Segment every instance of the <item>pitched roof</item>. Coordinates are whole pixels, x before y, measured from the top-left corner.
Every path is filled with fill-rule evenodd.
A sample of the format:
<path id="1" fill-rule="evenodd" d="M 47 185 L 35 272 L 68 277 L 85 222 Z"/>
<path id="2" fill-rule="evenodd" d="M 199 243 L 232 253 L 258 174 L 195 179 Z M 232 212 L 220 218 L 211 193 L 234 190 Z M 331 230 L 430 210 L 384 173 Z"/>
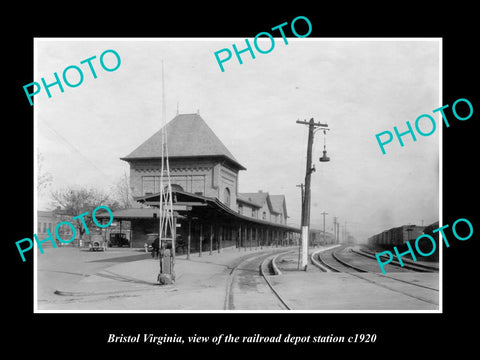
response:
<path id="1" fill-rule="evenodd" d="M 283 195 L 271 195 L 267 192 L 260 191 L 256 193 L 238 193 L 237 197 L 244 201 L 246 200 L 261 207 L 267 202 L 271 212 L 278 213 L 282 213 L 282 209 L 286 217 L 287 214 L 285 196 Z"/>
<path id="2" fill-rule="evenodd" d="M 159 208 L 129 208 L 127 209 L 121 209 L 113 211 L 113 217 L 118 219 L 123 218 L 153 218 L 156 213 L 158 216 Z M 111 216 L 105 211 L 101 210 L 96 217 L 102 218 L 102 217 Z"/>
<path id="3" fill-rule="evenodd" d="M 245 195 L 245 194 L 238 193 L 237 196 L 237 202 L 239 202 L 239 201 L 250 205 L 255 207 L 260 208 L 263 206 L 255 202 L 250 198 L 246 196 Z"/>
<path id="4" fill-rule="evenodd" d="M 269 196 L 267 192 L 258 192 L 256 193 L 238 193 L 237 197 L 238 196 L 251 202 L 257 204 L 261 207 L 263 206 L 268 197 Z"/>
<path id="5" fill-rule="evenodd" d="M 269 195 L 273 210 L 278 213 L 281 213 L 283 208 L 283 212 L 285 215 L 286 217 L 286 211 L 285 196 L 283 195 Z"/>
<path id="6" fill-rule="evenodd" d="M 199 114 L 177 114 L 166 126 L 168 141 L 168 152 L 170 158 L 179 157 L 223 157 L 227 159 L 241 170 L 246 170 L 236 159 L 201 117 Z M 162 130 L 160 129 L 148 139 L 127 156 L 120 159 L 128 161 L 137 159 L 158 158 L 161 156 L 161 148 Z"/>

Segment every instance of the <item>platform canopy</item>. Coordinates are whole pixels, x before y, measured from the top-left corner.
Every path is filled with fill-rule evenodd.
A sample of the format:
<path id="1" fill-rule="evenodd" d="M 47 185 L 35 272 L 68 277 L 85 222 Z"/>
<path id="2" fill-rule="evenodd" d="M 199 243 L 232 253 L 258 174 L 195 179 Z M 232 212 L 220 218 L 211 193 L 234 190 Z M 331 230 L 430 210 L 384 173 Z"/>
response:
<path id="1" fill-rule="evenodd" d="M 259 226 L 273 228 L 280 230 L 299 233 L 301 229 L 283 224 L 275 223 L 243 215 L 233 210 L 216 198 L 207 197 L 176 190 L 172 190 L 174 210 L 180 215 L 185 217 L 201 219 L 208 222 L 227 223 L 233 223 L 251 226 Z M 155 207 L 159 206 L 160 193 L 136 197 L 136 201 Z"/>
<path id="2" fill-rule="evenodd" d="M 116 210 L 112 212 L 114 219 L 119 220 L 142 219 L 150 219 L 155 217 L 159 215 L 159 208 L 148 207 L 150 208 L 134 208 L 122 209 Z M 98 211 L 95 217 L 100 219 L 105 218 L 110 218 L 109 212 L 101 210 L 103 211 Z M 173 208 L 174 212 L 174 216 L 180 216 L 176 210 L 181 209 L 179 210 L 183 210 L 186 208 L 183 206 L 174 206 Z"/>

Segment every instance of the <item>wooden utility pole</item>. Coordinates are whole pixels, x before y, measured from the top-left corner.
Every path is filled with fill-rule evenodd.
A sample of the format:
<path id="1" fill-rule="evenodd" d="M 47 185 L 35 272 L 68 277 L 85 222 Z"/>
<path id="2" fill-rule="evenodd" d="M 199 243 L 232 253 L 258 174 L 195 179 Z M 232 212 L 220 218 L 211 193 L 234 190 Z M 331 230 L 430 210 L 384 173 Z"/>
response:
<path id="1" fill-rule="evenodd" d="M 212 223 L 210 226 L 210 230 L 209 247 L 209 255 L 212 255 L 213 249 L 213 241 L 214 227 Z"/>
<path id="2" fill-rule="evenodd" d="M 304 201 L 305 197 L 304 196 L 304 185 L 303 183 L 295 186 L 301 188 L 301 218 L 303 222 Z"/>
<path id="3" fill-rule="evenodd" d="M 199 245 L 199 257 L 203 256 L 202 255 L 203 243 L 203 225 L 204 224 L 200 223 L 200 228 Z"/>
<path id="4" fill-rule="evenodd" d="M 191 217 L 188 217 L 188 229 L 187 246 L 187 260 L 191 259 L 190 258 L 191 240 Z"/>
<path id="5" fill-rule="evenodd" d="M 306 169 L 303 207 L 302 208 L 302 216 L 301 257 L 301 263 L 302 269 L 306 271 L 308 263 L 308 250 L 309 236 L 310 214 L 310 200 L 311 195 L 310 193 L 311 173 L 316 169 L 312 165 L 312 151 L 314 136 L 314 129 L 320 127 L 327 127 L 327 124 L 315 123 L 312 117 L 309 122 L 297 120 L 296 123 L 306 125 L 308 125 L 307 159 L 306 164 Z"/>
<path id="6" fill-rule="evenodd" d="M 303 214 L 304 208 L 304 198 L 305 200 L 304 193 L 304 183 L 295 186 L 302 188 L 301 189 L 301 221 L 303 225 L 304 212 Z M 300 240 L 299 244 L 298 263 L 298 268 L 299 270 L 301 256 L 302 250 L 301 251 L 302 244 Z"/>

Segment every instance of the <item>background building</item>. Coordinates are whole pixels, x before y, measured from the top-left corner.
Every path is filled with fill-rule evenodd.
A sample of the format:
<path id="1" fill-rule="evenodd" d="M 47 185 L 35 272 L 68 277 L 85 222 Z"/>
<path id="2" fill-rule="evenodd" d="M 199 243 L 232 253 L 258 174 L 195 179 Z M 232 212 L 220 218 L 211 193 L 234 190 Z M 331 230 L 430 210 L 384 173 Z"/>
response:
<path id="1" fill-rule="evenodd" d="M 58 208 L 53 211 L 45 211 L 37 210 L 37 230 L 35 233 L 40 241 L 49 237 L 47 230 L 48 228 L 53 237 L 57 246 L 78 246 L 79 242 L 79 235 L 77 231 L 74 240 L 68 244 L 60 242 L 56 237 L 55 230 L 58 224 L 64 221 L 73 222 L 73 216 L 65 213 L 66 212 Z M 58 232 L 61 238 L 67 240 L 72 238 L 72 229 L 68 226 L 64 225 L 59 227 Z M 51 241 L 46 241 L 41 244 L 42 247 L 53 247 Z"/>

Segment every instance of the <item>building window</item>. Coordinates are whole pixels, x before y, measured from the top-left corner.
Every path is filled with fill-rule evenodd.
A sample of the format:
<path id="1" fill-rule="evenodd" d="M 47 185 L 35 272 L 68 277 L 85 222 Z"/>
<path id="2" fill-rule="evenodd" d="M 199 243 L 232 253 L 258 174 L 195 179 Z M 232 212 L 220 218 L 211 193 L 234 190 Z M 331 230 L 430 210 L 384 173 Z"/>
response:
<path id="1" fill-rule="evenodd" d="M 155 194 L 160 192 L 160 176 L 143 176 L 142 179 L 142 183 L 143 195 L 148 195 Z M 171 184 L 171 187 L 172 191 L 184 191 L 183 187 L 179 185 L 175 184 Z M 168 185 L 165 185 L 164 191 L 165 190 L 167 190 Z M 167 183 L 165 177 L 164 180 L 164 184 L 166 184 Z"/>
<path id="2" fill-rule="evenodd" d="M 229 188 L 225 188 L 224 193 L 224 203 L 228 206 L 230 206 L 231 200 L 231 194 Z M 240 205 L 239 208 L 240 210 Z"/>
<path id="3" fill-rule="evenodd" d="M 254 208 L 252 208 L 252 217 L 257 218 L 258 218 L 258 210 Z"/>
<path id="4" fill-rule="evenodd" d="M 142 182 L 143 194 L 146 195 L 154 194 L 156 192 L 155 185 L 155 177 L 153 176 L 146 176 L 142 177 Z"/>
<path id="5" fill-rule="evenodd" d="M 171 184 L 171 187 L 172 191 L 181 191 L 183 192 L 184 190 L 180 185 L 176 184 Z M 165 191 L 167 188 L 166 186 Z"/>
<path id="6" fill-rule="evenodd" d="M 266 220 L 266 211 L 263 211 L 262 218 L 264 220 Z"/>

